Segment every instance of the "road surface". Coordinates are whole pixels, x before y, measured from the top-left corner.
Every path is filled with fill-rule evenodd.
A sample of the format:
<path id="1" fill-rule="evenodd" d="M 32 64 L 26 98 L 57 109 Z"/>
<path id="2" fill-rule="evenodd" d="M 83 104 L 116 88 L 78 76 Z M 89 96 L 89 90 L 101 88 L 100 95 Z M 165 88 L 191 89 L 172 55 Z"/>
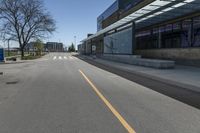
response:
<path id="1" fill-rule="evenodd" d="M 42 58 L 37 60 L 19 64 L 14 64 L 0 65 L 0 71 L 4 71 L 4 76 L 0 75 L 0 133 L 124 133 L 128 132 L 143 133 L 200 133 L 200 110 L 189 105 L 171 98 L 165 95 L 158 93 L 151 89 L 138 84 L 116 75 L 91 65 L 69 54 L 63 53 L 52 53 Z"/>

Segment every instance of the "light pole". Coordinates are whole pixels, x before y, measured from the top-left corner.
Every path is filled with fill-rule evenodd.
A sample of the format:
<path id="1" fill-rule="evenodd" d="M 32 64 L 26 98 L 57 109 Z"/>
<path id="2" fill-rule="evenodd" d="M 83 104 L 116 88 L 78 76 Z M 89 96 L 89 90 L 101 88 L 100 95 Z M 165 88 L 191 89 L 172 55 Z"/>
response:
<path id="1" fill-rule="evenodd" d="M 76 49 L 76 36 L 74 36 L 74 41 L 75 51 Z"/>
<path id="2" fill-rule="evenodd" d="M 8 45 L 8 56 L 10 56 L 10 40 L 12 39 L 8 39 L 7 41 Z"/>

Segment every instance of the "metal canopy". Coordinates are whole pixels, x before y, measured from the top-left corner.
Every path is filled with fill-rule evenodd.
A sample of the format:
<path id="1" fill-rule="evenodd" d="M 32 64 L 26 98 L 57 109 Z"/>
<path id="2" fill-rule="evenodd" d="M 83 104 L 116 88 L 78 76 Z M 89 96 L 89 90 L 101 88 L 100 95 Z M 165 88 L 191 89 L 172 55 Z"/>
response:
<path id="1" fill-rule="evenodd" d="M 200 0 L 155 0 L 155 1 L 151 3 L 136 11 L 120 20 L 100 31 L 84 40 L 82 41 L 87 41 L 96 37 L 103 34 L 113 30 L 124 26 L 133 22 L 135 22 L 137 28 L 140 28 L 154 24 L 167 20 L 175 18 L 181 16 L 185 14 L 191 13 L 200 10 Z"/>

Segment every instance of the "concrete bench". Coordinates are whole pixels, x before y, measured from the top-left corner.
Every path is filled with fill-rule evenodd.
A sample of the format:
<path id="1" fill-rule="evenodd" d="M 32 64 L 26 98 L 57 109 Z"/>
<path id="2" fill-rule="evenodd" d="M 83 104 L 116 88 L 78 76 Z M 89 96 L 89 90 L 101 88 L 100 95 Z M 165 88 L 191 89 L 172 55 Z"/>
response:
<path id="1" fill-rule="evenodd" d="M 131 63 L 131 64 L 141 66 L 150 67 L 160 69 L 170 69 L 175 67 L 175 61 L 162 60 L 150 59 L 146 59 L 140 58 L 142 59 L 136 59 L 132 62 Z"/>
<path id="2" fill-rule="evenodd" d="M 141 56 L 135 55 L 103 55 L 102 58 L 105 59 L 119 62 L 124 63 L 135 65 L 147 67 L 150 67 L 160 69 L 170 69 L 175 67 L 175 61 L 163 60 L 153 59 L 149 59 L 141 58 Z"/>
<path id="3" fill-rule="evenodd" d="M 101 56 L 101 58 L 115 61 L 120 61 L 121 62 L 125 61 L 125 64 L 127 61 L 131 61 L 137 58 L 141 58 L 141 56 L 139 55 L 118 55 L 104 54 L 105 55 Z"/>

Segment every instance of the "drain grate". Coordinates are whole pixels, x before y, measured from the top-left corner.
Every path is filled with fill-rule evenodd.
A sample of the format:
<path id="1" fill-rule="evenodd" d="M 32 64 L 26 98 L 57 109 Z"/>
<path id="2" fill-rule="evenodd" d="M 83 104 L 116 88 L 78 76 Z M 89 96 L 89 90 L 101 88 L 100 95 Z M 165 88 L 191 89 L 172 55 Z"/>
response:
<path id="1" fill-rule="evenodd" d="M 0 75 L 3 75 L 3 72 L 0 72 Z"/>
<path id="2" fill-rule="evenodd" d="M 9 85 L 13 84 L 17 84 L 19 82 L 17 81 L 13 81 L 9 82 L 7 82 L 5 83 Z"/>

